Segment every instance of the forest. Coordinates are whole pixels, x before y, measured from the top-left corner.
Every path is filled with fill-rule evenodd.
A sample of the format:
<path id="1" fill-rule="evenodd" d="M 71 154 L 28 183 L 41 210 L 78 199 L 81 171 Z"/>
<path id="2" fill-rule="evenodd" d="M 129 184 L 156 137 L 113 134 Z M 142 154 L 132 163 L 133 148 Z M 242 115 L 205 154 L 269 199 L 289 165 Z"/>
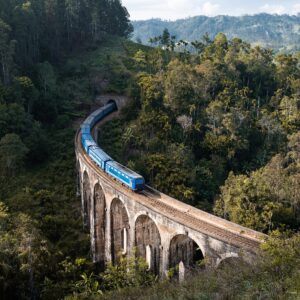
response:
<path id="1" fill-rule="evenodd" d="M 192 55 L 181 40 L 181 51 L 173 51 L 176 38 L 166 30 L 155 37 L 155 49 L 128 40 L 133 30 L 127 11 L 118 0 L 40 0 L 24 1 L 2 0 L 0 4 L 0 62 L 1 66 L 0 103 L 0 299 L 212 299 L 296 299 L 300 292 L 299 260 L 300 184 L 300 137 L 299 133 L 300 119 L 300 53 L 276 54 L 270 49 L 252 46 L 238 38 L 229 39 L 221 32 L 213 39 L 206 35 L 192 42 L 194 50 Z M 148 184 L 180 200 L 234 222 L 270 234 L 270 239 L 261 248 L 257 264 L 230 266 L 218 270 L 204 269 L 180 286 L 169 277 L 162 282 L 149 272 L 144 261 L 136 258 L 122 259 L 119 266 L 109 265 L 105 273 L 100 273 L 91 261 L 89 235 L 83 228 L 80 203 L 76 188 L 75 158 L 73 141 L 80 122 L 95 105 L 95 97 L 103 93 L 127 95 L 131 101 L 122 111 L 119 118 L 106 123 L 99 132 L 99 143 L 111 156 L 144 176 Z"/>
<path id="2" fill-rule="evenodd" d="M 271 50 L 257 47 L 253 48 L 248 44 L 239 39 L 228 40 L 224 34 L 220 32 L 212 42 L 206 35 L 202 41 L 193 43 L 199 55 L 191 55 L 188 51 L 179 53 L 166 50 L 137 51 L 133 57 L 137 71 L 135 87 L 132 91 L 136 104 L 131 104 L 140 109 L 134 115 L 130 109 L 124 118 L 107 124 L 107 130 L 100 131 L 99 141 L 107 151 L 132 168 L 144 174 L 146 181 L 159 190 L 187 203 L 205 210 L 213 211 L 218 215 L 237 223 L 264 232 L 284 226 L 289 229 L 299 229 L 299 172 L 298 168 L 299 126 L 299 82 L 299 54 L 282 54 L 275 56 Z M 167 31 L 158 38 L 160 44 L 172 48 L 172 37 Z"/>
<path id="3" fill-rule="evenodd" d="M 300 39 L 299 23 L 300 15 L 284 15 L 260 13 L 255 15 L 234 16 L 222 15 L 213 17 L 203 16 L 196 16 L 172 21 L 157 19 L 134 21 L 132 23 L 134 27 L 133 40 L 139 40 L 145 44 L 149 44 L 149 38 L 159 35 L 166 28 L 180 39 L 191 42 L 208 33 L 210 38 L 214 39 L 219 32 L 224 32 L 229 39 L 236 37 L 240 38 L 254 46 L 258 45 L 271 48 L 277 52 L 291 53 L 299 50 L 299 37 Z"/>

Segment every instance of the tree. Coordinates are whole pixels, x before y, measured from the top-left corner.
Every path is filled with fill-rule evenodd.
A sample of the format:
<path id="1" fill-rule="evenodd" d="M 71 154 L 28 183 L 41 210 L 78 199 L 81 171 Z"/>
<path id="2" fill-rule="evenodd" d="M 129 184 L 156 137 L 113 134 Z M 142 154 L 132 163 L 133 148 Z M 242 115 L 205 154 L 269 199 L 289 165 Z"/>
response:
<path id="1" fill-rule="evenodd" d="M 221 193 L 215 205 L 215 212 L 219 215 L 228 218 L 232 221 L 257 230 L 267 231 L 284 225 L 294 228 L 299 226 L 300 200 L 300 191 L 299 187 L 300 181 L 300 172 L 299 165 L 300 157 L 298 152 L 300 143 L 299 133 L 289 136 L 288 148 L 285 155 L 279 154 L 274 156 L 267 165 L 255 171 L 251 172 L 249 176 L 245 175 L 239 175 L 235 176 L 231 172 L 225 183 L 221 188 Z"/>
<path id="2" fill-rule="evenodd" d="M 143 258 L 134 257 L 130 258 L 121 258 L 119 264 L 115 266 L 109 264 L 105 272 L 101 275 L 105 289 L 109 290 L 113 290 L 120 289 L 127 287 L 143 287 L 151 285 L 155 282 L 155 276 L 148 270 L 148 266 L 146 262 Z"/>
<path id="3" fill-rule="evenodd" d="M 136 64 L 139 69 L 139 70 L 144 71 L 147 65 L 147 58 L 145 52 L 141 50 L 138 50 L 135 54 L 133 58 Z"/>
<path id="4" fill-rule="evenodd" d="M 52 123 L 56 118 L 58 113 L 57 100 L 57 93 L 56 74 L 52 65 L 48 62 L 44 62 L 37 65 L 37 76 L 39 89 L 41 92 L 40 98 L 34 104 L 33 109 L 33 113 L 38 121 Z"/>
<path id="5" fill-rule="evenodd" d="M 22 103 L 19 103 L 23 105 L 25 110 L 29 113 L 33 112 L 32 111 L 33 106 L 39 95 L 39 94 L 32 81 L 29 77 L 25 76 L 19 76 L 21 77 L 16 77 L 14 81 L 14 92 L 16 96 L 16 101 L 20 102 Z"/>
<path id="6" fill-rule="evenodd" d="M 300 112 L 299 107 L 300 103 L 299 98 L 296 94 L 291 96 L 292 97 L 284 96 L 279 105 L 279 110 L 280 108 L 279 115 L 280 119 L 284 127 L 285 128 L 290 132 L 292 132 L 299 129 L 300 123 Z"/>
<path id="7" fill-rule="evenodd" d="M 300 241 L 300 237 L 299 233 L 292 235 L 288 232 L 273 231 L 270 235 L 267 242 L 262 244 L 261 248 L 262 252 L 262 258 L 261 267 L 265 272 L 269 274 L 273 274 L 274 278 L 271 278 L 280 285 L 285 294 L 287 288 L 282 288 L 288 286 L 290 290 L 295 291 L 292 293 L 299 294 L 299 286 L 294 282 L 297 282 L 298 276 L 296 275 L 299 264 L 299 259 L 300 255 L 299 251 Z M 290 275 L 293 279 L 287 279 Z"/>
<path id="8" fill-rule="evenodd" d="M 162 35 L 154 37 L 149 39 L 149 43 L 154 44 L 154 45 L 158 43 L 161 45 L 164 50 L 174 51 L 175 45 L 176 36 L 170 34 L 168 29 L 166 27 L 163 31 Z"/>
<path id="9" fill-rule="evenodd" d="M 165 94 L 164 101 L 165 105 L 171 108 L 175 115 L 185 114 L 189 113 L 189 106 L 194 104 L 196 106 L 196 110 L 199 109 L 200 105 L 204 103 L 203 86 L 200 81 L 195 70 L 193 67 L 180 61 L 175 58 L 168 66 L 167 75 L 165 81 Z"/>
<path id="10" fill-rule="evenodd" d="M 167 28 L 165 28 L 162 34 L 161 39 L 160 41 L 161 45 L 165 46 L 169 46 L 170 45 L 171 37 L 171 36 Z"/>
<path id="11" fill-rule="evenodd" d="M 25 161 L 26 156 L 29 150 L 27 148 L 23 143 L 18 135 L 14 134 L 6 134 L 0 141 L 0 159 L 1 171 L 2 175 L 7 176 L 14 175 L 16 171 L 20 170 L 23 166 Z"/>
<path id="12" fill-rule="evenodd" d="M 1 68 L 2 78 L 4 85 L 8 85 L 10 82 L 14 66 L 13 55 L 14 55 L 15 45 L 15 41 L 9 38 L 11 30 L 10 26 L 6 24 L 3 20 L 0 19 L 0 58 Z"/>
<path id="13" fill-rule="evenodd" d="M 20 67 L 24 68 L 30 67 L 40 59 L 40 34 L 43 29 L 43 25 L 39 22 L 38 16 L 41 12 L 37 10 L 40 9 L 40 5 L 37 5 L 37 1 L 26 1 L 17 5 L 16 5 L 12 12 L 13 15 L 11 24 L 14 29 L 14 35 L 16 42 L 16 53 L 15 60 Z"/>

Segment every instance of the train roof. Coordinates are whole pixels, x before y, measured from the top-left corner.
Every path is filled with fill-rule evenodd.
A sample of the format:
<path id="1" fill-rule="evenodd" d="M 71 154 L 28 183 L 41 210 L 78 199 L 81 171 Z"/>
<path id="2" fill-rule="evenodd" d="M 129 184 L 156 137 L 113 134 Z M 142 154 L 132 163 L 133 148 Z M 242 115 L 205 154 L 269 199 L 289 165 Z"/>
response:
<path id="1" fill-rule="evenodd" d="M 90 128 L 90 126 L 86 123 L 85 122 L 81 124 L 80 128 L 82 129 L 86 128 Z"/>
<path id="2" fill-rule="evenodd" d="M 144 177 L 126 167 L 115 161 L 110 161 L 106 164 L 116 168 L 117 169 L 121 171 L 125 174 L 131 177 L 132 178 L 136 179 L 140 179 Z"/>
<path id="3" fill-rule="evenodd" d="M 82 133 L 82 138 L 86 139 L 87 140 L 91 140 L 95 142 L 91 134 L 91 132 L 87 133 Z"/>
<path id="4" fill-rule="evenodd" d="M 86 118 L 82 125 L 83 126 L 91 126 L 91 124 L 94 118 L 93 116 L 88 116 L 90 117 Z"/>
<path id="5" fill-rule="evenodd" d="M 87 147 L 97 146 L 97 145 L 94 140 L 87 139 L 86 138 L 85 143 Z"/>
<path id="6" fill-rule="evenodd" d="M 99 114 L 105 110 L 105 107 L 102 107 L 93 112 L 90 116 L 95 117 L 99 115 Z"/>
<path id="7" fill-rule="evenodd" d="M 112 158 L 98 146 L 97 145 L 95 146 L 91 146 L 90 149 L 91 150 L 95 152 L 96 154 L 97 155 L 104 161 L 112 160 Z"/>
<path id="8" fill-rule="evenodd" d="M 107 105 L 101 107 L 90 114 L 85 120 L 82 124 L 81 126 L 90 126 L 95 117 L 96 117 L 101 113 L 109 106 L 115 105 L 115 103 L 110 103 L 106 104 Z"/>

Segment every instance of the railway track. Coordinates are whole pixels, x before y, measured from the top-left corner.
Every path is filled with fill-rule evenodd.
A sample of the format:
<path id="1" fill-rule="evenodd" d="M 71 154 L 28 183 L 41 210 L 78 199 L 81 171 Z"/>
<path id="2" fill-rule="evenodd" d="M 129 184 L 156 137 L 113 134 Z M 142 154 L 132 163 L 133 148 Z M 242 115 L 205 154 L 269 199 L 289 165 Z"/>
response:
<path id="1" fill-rule="evenodd" d="M 80 130 L 76 132 L 75 147 L 84 159 L 86 164 L 108 184 L 114 187 L 118 192 L 123 194 L 128 197 L 132 198 L 136 201 L 154 212 L 158 213 L 171 220 L 216 239 L 239 248 L 255 253 L 259 250 L 259 246 L 266 237 L 265 235 L 214 216 L 197 209 L 189 206 L 169 197 L 147 186 L 146 189 L 139 193 L 136 193 L 128 189 L 118 182 L 114 180 L 94 163 L 82 148 L 80 138 Z M 175 201 L 177 205 L 171 205 L 167 203 L 168 199 L 173 202 Z M 199 214 L 200 216 L 195 216 L 195 214 Z"/>
<path id="2" fill-rule="evenodd" d="M 217 239 L 236 246 L 244 248 L 246 247 L 249 250 L 255 252 L 258 248 L 261 242 L 262 241 L 256 241 L 233 233 L 225 230 L 217 226 L 213 226 L 213 225 L 209 223 L 190 215 L 189 214 L 178 210 L 173 207 L 160 202 L 159 200 L 151 198 L 152 197 L 147 194 L 144 195 L 148 198 L 146 199 L 151 199 L 152 205 L 158 208 L 160 213 L 162 210 L 168 214 L 166 216 L 182 224 L 183 225 L 191 228 L 201 232 Z M 170 215 L 173 217 L 171 218 Z"/>

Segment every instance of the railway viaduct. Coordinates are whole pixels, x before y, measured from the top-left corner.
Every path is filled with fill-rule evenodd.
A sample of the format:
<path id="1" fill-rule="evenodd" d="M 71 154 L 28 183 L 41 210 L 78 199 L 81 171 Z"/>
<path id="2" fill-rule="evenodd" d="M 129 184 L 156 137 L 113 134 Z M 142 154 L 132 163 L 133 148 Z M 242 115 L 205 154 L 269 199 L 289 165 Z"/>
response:
<path id="1" fill-rule="evenodd" d="M 109 176 L 94 164 L 92 160 L 87 156 L 81 146 L 80 139 L 80 132 L 76 134 L 75 147 L 77 162 L 78 182 L 80 189 L 84 222 L 90 233 L 93 261 L 103 269 L 108 262 L 116 264 L 121 256 L 128 256 L 137 255 L 146 259 L 150 269 L 160 276 L 164 276 L 169 269 L 179 264 L 184 271 L 193 267 L 195 262 L 205 258 L 205 262 L 213 266 L 217 266 L 225 260 L 242 259 L 251 263 L 254 259 L 260 244 L 265 237 L 263 234 L 235 224 L 185 204 L 153 189 L 148 186 L 142 193 L 135 193 L 126 188 Z M 124 103 L 123 98 L 115 97 L 116 103 L 121 107 Z M 106 101 L 105 97 L 99 100 Z"/>

